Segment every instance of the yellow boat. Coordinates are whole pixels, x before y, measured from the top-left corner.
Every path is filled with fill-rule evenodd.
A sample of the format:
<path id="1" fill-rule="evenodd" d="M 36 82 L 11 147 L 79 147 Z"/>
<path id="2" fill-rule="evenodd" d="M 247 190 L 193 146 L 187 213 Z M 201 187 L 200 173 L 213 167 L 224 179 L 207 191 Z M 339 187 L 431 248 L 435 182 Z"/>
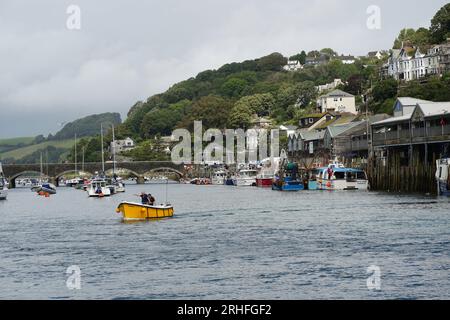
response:
<path id="1" fill-rule="evenodd" d="M 144 205 L 139 203 L 127 202 L 123 202 L 117 207 L 116 212 L 118 213 L 122 213 L 124 220 L 137 220 L 156 219 L 169 217 L 173 217 L 174 211 L 173 206 L 169 205 Z"/>

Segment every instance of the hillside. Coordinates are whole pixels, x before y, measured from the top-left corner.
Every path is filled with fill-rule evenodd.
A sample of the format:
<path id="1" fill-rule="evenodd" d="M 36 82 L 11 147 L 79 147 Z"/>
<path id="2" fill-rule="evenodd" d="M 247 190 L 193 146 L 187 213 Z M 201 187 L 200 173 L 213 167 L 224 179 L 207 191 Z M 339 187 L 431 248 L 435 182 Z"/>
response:
<path id="1" fill-rule="evenodd" d="M 344 64 L 332 49 L 310 52 L 305 56 L 312 57 L 324 56 L 329 62 L 316 67 L 311 66 L 295 72 L 289 72 L 282 70 L 288 59 L 279 53 L 275 53 L 253 60 L 227 64 L 216 70 L 206 70 L 194 77 L 176 84 L 163 93 L 152 96 L 146 102 L 138 102 L 131 108 L 127 119 L 121 127 L 121 134 L 144 138 L 159 134 L 168 136 L 175 127 L 191 127 L 194 119 L 202 119 L 205 127 L 248 127 L 254 115 L 270 117 L 277 123 L 292 122 L 303 113 L 311 111 L 317 95 L 316 85 L 328 83 L 338 78 L 348 82 L 352 85 L 344 89 L 358 96 L 369 85 L 371 79 L 375 80 L 377 60 L 370 61 L 366 59 L 357 60 L 355 64 Z"/>
<path id="2" fill-rule="evenodd" d="M 257 59 L 227 64 L 216 70 L 206 70 L 194 77 L 176 84 L 163 93 L 151 96 L 145 101 L 138 102 L 129 110 L 128 117 L 119 130 L 119 136 L 132 136 L 138 139 L 144 139 L 159 135 L 168 135 L 177 127 L 191 128 L 194 120 L 202 120 L 204 128 L 248 128 L 256 115 L 271 118 L 273 123 L 295 124 L 301 116 L 313 110 L 318 93 L 314 86 L 326 84 L 338 78 L 345 83 L 340 89 L 355 95 L 357 104 L 361 104 L 361 94 L 368 94 L 369 108 L 373 113 L 391 112 L 393 100 L 399 95 L 408 95 L 414 97 L 425 97 L 430 100 L 441 101 L 450 98 L 450 76 L 430 78 L 426 85 L 412 81 L 399 87 L 397 82 L 390 79 L 380 79 L 379 69 L 387 59 L 387 55 L 383 59 L 360 57 L 352 64 L 343 63 L 342 56 L 330 48 L 325 48 L 319 51 L 301 52 L 289 58 L 293 60 L 299 60 L 302 64 L 308 61 L 313 63 L 293 72 L 283 70 L 288 58 L 277 52 Z M 430 28 L 403 29 L 395 39 L 393 47 L 397 48 L 402 44 L 407 44 L 413 48 L 421 47 L 426 48 L 434 44 L 444 42 L 449 35 L 450 17 L 450 3 L 437 12 L 431 20 Z"/>
<path id="3" fill-rule="evenodd" d="M 120 113 L 102 113 L 88 116 L 74 121 L 69 123 L 65 124 L 65 126 L 52 137 L 50 135 L 49 139 L 54 140 L 62 140 L 75 138 L 74 137 L 76 133 L 78 137 L 84 137 L 93 136 L 99 134 L 102 122 L 105 127 L 113 124 L 116 126 L 122 123 Z"/>
<path id="4" fill-rule="evenodd" d="M 6 163 L 11 162 L 21 163 L 23 161 L 18 161 L 31 155 L 36 154 L 36 159 L 32 161 L 25 161 L 28 162 L 35 163 L 40 156 L 40 151 L 45 153 L 47 149 L 52 150 L 52 148 L 57 149 L 62 153 L 66 152 L 73 147 L 74 143 L 74 139 L 69 139 L 69 140 L 49 141 L 20 148 L 8 152 L 0 153 L 2 161 Z"/>
<path id="5" fill-rule="evenodd" d="M 6 152 L 26 146 L 32 144 L 35 138 L 33 137 L 16 137 L 18 138 L 0 139 L 0 154 Z"/>

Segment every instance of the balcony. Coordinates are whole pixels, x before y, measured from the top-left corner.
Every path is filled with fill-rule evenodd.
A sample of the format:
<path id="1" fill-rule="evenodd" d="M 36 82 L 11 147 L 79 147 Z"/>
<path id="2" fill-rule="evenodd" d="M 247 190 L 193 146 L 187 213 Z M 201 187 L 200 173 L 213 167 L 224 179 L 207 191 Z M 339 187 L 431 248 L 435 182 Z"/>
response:
<path id="1" fill-rule="evenodd" d="M 429 142 L 433 142 L 446 141 L 450 140 L 450 125 L 446 124 L 448 125 L 442 126 L 433 126 L 425 128 L 425 127 L 414 128 L 410 130 L 406 129 L 400 130 L 393 130 L 385 132 L 373 134 L 373 145 L 376 146 L 392 145 L 407 144 L 413 143 L 413 144 Z"/>

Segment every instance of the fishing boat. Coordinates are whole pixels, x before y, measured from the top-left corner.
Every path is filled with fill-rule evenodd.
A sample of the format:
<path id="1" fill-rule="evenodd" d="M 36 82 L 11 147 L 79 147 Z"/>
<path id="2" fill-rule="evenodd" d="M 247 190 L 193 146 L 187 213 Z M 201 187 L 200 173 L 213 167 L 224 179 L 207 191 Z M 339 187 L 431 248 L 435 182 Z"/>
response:
<path id="1" fill-rule="evenodd" d="M 169 204 L 155 205 L 146 205 L 138 203 L 130 202 L 121 202 L 115 211 L 118 213 L 122 213 L 123 220 L 138 220 L 157 219 L 162 218 L 173 217 L 174 211 L 173 206 Z"/>
<path id="2" fill-rule="evenodd" d="M 216 170 L 218 171 L 214 171 L 211 176 L 211 184 L 214 185 L 224 185 L 227 174 L 228 173 L 224 170 Z"/>
<path id="3" fill-rule="evenodd" d="M 282 163 L 282 166 L 278 173 L 275 176 L 272 183 L 272 190 L 281 191 L 299 191 L 304 190 L 304 186 L 303 181 L 299 178 L 298 165 L 295 163 L 286 163 L 284 166 Z"/>
<path id="4" fill-rule="evenodd" d="M 8 191 L 6 177 L 5 179 L 3 172 L 2 165 L 0 162 L 0 200 L 6 200 L 8 195 Z"/>
<path id="5" fill-rule="evenodd" d="M 91 197 L 101 197 L 99 198 L 112 195 L 110 190 L 107 186 L 106 180 L 102 178 L 94 178 L 88 186 L 86 190 L 90 198 Z"/>
<path id="6" fill-rule="evenodd" d="M 268 158 L 261 161 L 261 167 L 256 177 L 256 183 L 257 187 L 271 187 L 272 185 L 273 180 L 275 176 L 275 172 L 277 171 L 279 166 L 280 158 L 273 158 L 273 162 L 271 158 Z"/>
<path id="7" fill-rule="evenodd" d="M 236 186 L 256 186 L 256 177 L 258 173 L 257 170 L 251 169 L 242 169 L 238 171 L 233 180 L 233 185 Z"/>
<path id="8" fill-rule="evenodd" d="M 299 173 L 299 169 L 297 163 L 289 162 L 285 150 L 282 150 L 278 164 L 277 170 L 272 181 L 272 190 L 281 191 L 299 191 L 304 190 L 304 186 L 303 182 L 300 177 Z"/>
<path id="9" fill-rule="evenodd" d="M 445 158 L 436 161 L 437 168 L 436 175 L 437 187 L 438 195 L 446 196 L 450 196 L 450 158 Z"/>
<path id="10" fill-rule="evenodd" d="M 369 187 L 368 179 L 366 174 L 363 170 L 350 168 L 346 168 L 343 164 L 337 161 L 333 161 L 326 167 L 320 168 L 317 182 L 320 190 L 360 190 L 367 191 Z"/>

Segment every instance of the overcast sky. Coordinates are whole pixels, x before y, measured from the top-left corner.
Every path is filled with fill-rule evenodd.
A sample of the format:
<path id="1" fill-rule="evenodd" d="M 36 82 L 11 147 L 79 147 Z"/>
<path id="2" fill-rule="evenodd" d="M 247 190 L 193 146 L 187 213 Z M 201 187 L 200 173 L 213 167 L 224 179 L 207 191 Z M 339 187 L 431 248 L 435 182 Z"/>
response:
<path id="1" fill-rule="evenodd" d="M 57 131 L 61 123 L 94 113 L 119 111 L 124 119 L 129 108 L 137 101 L 166 90 L 170 85 L 195 75 L 206 69 L 215 69 L 226 63 L 256 58 L 277 51 L 287 56 L 298 52 L 331 47 L 340 53 L 362 55 L 373 50 L 390 48 L 400 29 L 404 27 L 428 27 L 435 12 L 448 1 L 442 0 L 415 1 L 399 0 L 308 0 L 179 0 L 149 1 L 135 0 L 106 1 L 98 0 L 41 0 L 37 1 L 0 0 L 0 138 L 44 134 Z M 70 15 L 65 12 L 70 4 L 78 5 L 81 10 L 81 30 L 69 30 L 65 24 Z M 372 30 L 367 27 L 367 7 L 377 5 L 381 10 L 381 30 Z"/>

